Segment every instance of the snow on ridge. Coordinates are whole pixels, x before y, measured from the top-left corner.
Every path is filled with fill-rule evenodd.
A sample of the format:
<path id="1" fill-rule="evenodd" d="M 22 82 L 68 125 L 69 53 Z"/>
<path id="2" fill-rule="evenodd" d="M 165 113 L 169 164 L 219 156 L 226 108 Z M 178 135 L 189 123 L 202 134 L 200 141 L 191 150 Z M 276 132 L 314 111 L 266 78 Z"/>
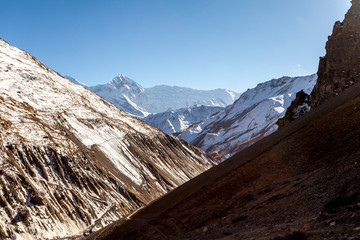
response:
<path id="1" fill-rule="evenodd" d="M 283 117 L 287 109 L 296 96 L 296 93 L 302 90 L 307 93 L 311 92 L 317 80 L 317 75 L 313 74 L 305 77 L 285 77 L 258 84 L 255 88 L 249 89 L 240 96 L 233 104 L 228 106 L 225 111 L 222 111 L 194 125 L 188 129 L 176 135 L 194 145 L 199 147 L 208 152 L 220 151 L 223 155 L 219 155 L 223 160 L 231 156 L 241 149 L 240 144 L 257 136 L 257 140 L 277 130 L 276 122 L 279 118 Z"/>
<path id="2" fill-rule="evenodd" d="M 0 85 L 0 92 L 3 97 L 8 97 L 20 102 L 25 102 L 37 111 L 41 119 L 48 119 L 49 123 L 56 124 L 49 114 L 57 114 L 63 117 L 77 134 L 86 146 L 90 147 L 101 142 L 106 145 L 108 140 L 116 136 L 121 140 L 125 133 L 135 132 L 135 131 L 150 137 L 159 131 L 143 123 L 137 119 L 123 112 L 114 106 L 107 103 L 87 89 L 75 84 L 68 84 L 65 79 L 54 72 L 50 72 L 46 69 L 38 68 L 37 63 L 30 58 L 23 52 L 2 44 L 0 55 L 0 62 L 6 64 L 10 62 L 13 63 L 11 71 L 2 71 Z M 98 121 L 106 115 L 110 122 L 116 120 L 118 128 L 98 129 L 93 130 L 83 123 L 85 121 Z M 20 132 L 24 139 L 30 143 L 34 141 L 29 134 Z M 24 69 L 28 69 L 29 75 L 33 76 L 30 81 L 20 72 Z M 135 182 L 140 182 L 135 178 L 131 178 Z M 21 59 L 20 64 L 15 59 Z M 139 170 L 132 169 L 135 172 Z M 14 52 L 17 54 L 10 54 Z"/>

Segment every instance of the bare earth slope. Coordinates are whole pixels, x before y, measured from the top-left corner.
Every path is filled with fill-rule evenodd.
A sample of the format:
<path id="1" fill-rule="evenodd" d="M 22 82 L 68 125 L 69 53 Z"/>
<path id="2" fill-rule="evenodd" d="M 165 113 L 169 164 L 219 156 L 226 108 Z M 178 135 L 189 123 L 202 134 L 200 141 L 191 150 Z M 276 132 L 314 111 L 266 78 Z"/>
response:
<path id="1" fill-rule="evenodd" d="M 84 231 L 102 227 L 129 214 L 214 165 L 202 151 L 166 134 L 123 112 L 110 103 L 83 87 L 72 83 L 47 67 L 29 54 L 12 46 L 0 39 L 0 223 L 0 239 L 46 239 L 80 234 Z"/>
<path id="2" fill-rule="evenodd" d="M 114 224 L 91 236 L 90 239 L 260 239 L 313 239 L 360 239 L 360 131 L 359 127 L 360 117 L 360 85 L 356 84 L 337 97 L 330 100 L 296 121 L 293 122 L 222 163 L 176 189 L 152 204 L 133 215 L 128 221 Z"/>

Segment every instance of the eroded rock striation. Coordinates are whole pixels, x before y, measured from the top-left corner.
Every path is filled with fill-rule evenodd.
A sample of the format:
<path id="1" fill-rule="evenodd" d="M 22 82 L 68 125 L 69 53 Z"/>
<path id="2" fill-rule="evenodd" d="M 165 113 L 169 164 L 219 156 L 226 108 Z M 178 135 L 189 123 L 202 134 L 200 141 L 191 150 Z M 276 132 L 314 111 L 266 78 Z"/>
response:
<path id="1" fill-rule="evenodd" d="M 167 135 L 122 111 L 113 105 L 84 87 L 72 83 L 50 69 L 28 53 L 14 47 L 0 39 L 0 239 L 49 239 L 79 235 L 86 231 L 103 227 L 114 221 L 126 216 L 211 167 L 213 163 L 202 151 L 172 136 Z"/>

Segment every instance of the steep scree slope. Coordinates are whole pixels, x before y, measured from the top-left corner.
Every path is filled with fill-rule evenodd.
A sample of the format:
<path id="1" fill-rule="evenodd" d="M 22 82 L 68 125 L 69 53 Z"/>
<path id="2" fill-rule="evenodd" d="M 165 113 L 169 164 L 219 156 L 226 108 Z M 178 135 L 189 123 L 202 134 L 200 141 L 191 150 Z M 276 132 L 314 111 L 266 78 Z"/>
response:
<path id="1" fill-rule="evenodd" d="M 31 55 L 12 46 L 0 39 L 0 223 L 0 239 L 45 239 L 79 234 L 86 230 L 102 227 L 132 212 L 199 174 L 212 166 L 213 162 L 207 158 L 203 152 L 136 119 L 123 112 L 110 103 L 85 88 L 72 83 L 48 68 Z"/>
<path id="2" fill-rule="evenodd" d="M 314 108 L 302 117 L 290 123 L 224 162 L 183 185 L 134 215 L 128 221 L 116 223 L 91 236 L 90 239 L 190 239 L 268 239 L 279 240 L 302 239 L 360 239 L 360 127 L 360 84 L 358 80 L 359 59 L 357 30 L 360 26 L 359 22 L 360 12 L 360 0 L 352 0 L 353 4 L 343 23 L 336 23 L 333 36 L 329 38 L 326 57 L 321 60 L 319 68 L 319 81 L 311 95 Z M 306 102 L 305 94 L 298 94 L 299 104 Z"/>

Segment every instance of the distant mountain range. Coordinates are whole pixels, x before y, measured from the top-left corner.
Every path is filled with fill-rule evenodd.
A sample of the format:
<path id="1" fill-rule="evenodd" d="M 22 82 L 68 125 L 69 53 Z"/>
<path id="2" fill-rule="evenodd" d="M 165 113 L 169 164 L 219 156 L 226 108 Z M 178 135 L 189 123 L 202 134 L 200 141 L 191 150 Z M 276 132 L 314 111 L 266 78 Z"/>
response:
<path id="1" fill-rule="evenodd" d="M 310 93 L 316 83 L 317 74 L 301 77 L 283 77 L 258 84 L 255 88 L 249 89 L 242 94 L 237 94 L 228 90 L 221 89 L 210 91 L 203 91 L 186 88 L 161 86 L 145 89 L 135 82 L 123 75 L 119 75 L 107 84 L 88 87 L 125 111 L 137 116 L 150 125 L 158 128 L 166 133 L 174 135 L 210 153 L 215 157 L 224 160 L 266 136 L 277 130 L 276 122 L 285 115 L 285 111 L 296 97 L 296 93 L 302 90 L 306 93 Z M 167 108 L 174 109 L 156 113 Z M 70 78 L 74 83 L 79 81 Z M 233 99 L 240 95 L 234 103 Z M 186 104 L 187 108 L 180 108 Z M 156 112 L 151 114 L 148 112 Z"/>
<path id="2" fill-rule="evenodd" d="M 133 80 L 121 74 L 120 74 L 108 83 L 89 87 L 88 88 L 100 96 L 111 102 L 122 110 L 140 118 L 153 114 L 186 108 L 203 105 L 201 106 L 224 107 L 233 103 L 241 94 L 226 89 L 206 90 L 198 90 L 189 88 L 173 86 L 162 85 L 149 88 L 144 88 Z M 67 76 L 68 79 L 74 82 L 78 82 L 77 80 L 71 77 Z"/>

